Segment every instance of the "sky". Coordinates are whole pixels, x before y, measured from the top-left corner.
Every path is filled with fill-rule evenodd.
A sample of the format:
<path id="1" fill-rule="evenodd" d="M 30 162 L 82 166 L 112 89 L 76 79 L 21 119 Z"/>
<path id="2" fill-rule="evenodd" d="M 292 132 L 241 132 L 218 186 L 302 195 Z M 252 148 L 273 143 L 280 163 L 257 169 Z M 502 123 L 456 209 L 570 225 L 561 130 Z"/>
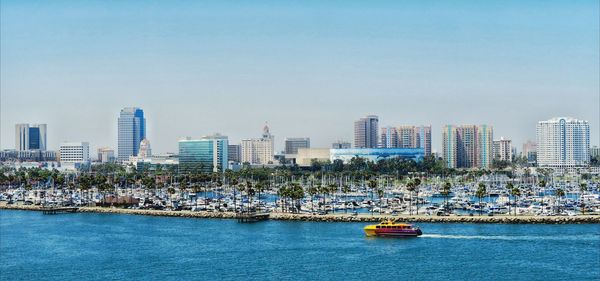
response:
<path id="1" fill-rule="evenodd" d="M 15 148 L 15 123 L 48 123 L 48 149 L 57 149 L 62 141 L 89 141 L 93 151 L 102 146 L 117 147 L 117 116 L 122 107 L 136 106 L 144 109 L 147 120 L 147 136 L 155 152 L 177 152 L 177 138 L 184 136 L 198 137 L 218 132 L 229 136 L 231 144 L 243 138 L 259 137 L 266 121 L 275 137 L 277 150 L 282 150 L 284 137 L 310 137 L 312 147 L 327 147 L 338 139 L 353 141 L 353 122 L 364 115 L 377 114 L 382 126 L 432 124 L 433 151 L 441 151 L 441 127 L 445 124 L 491 124 L 494 128 L 494 136 L 509 138 L 519 150 L 526 140 L 535 138 L 536 122 L 558 116 L 569 116 L 590 121 L 591 145 L 598 145 L 600 137 L 600 1 L 226 1 L 10 1 L 0 0 L 0 149 Z"/>

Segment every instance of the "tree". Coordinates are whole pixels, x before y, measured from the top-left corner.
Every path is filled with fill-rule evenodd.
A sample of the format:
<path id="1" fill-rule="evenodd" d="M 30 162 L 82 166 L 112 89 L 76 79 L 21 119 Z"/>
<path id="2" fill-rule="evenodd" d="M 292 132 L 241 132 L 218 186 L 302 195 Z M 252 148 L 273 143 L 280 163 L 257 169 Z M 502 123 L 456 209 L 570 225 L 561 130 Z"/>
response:
<path id="1" fill-rule="evenodd" d="M 479 205 L 480 217 L 482 214 L 483 209 L 482 204 L 482 198 L 484 198 L 486 194 L 486 186 L 483 182 L 479 183 L 478 188 L 476 192 L 476 196 L 478 197 L 479 201 Z"/>
<path id="2" fill-rule="evenodd" d="M 558 198 L 557 197 L 558 205 L 559 206 L 561 206 L 561 198 L 565 196 L 566 195 L 564 190 L 559 188 L 559 189 L 556 190 L 556 195 Z"/>
<path id="3" fill-rule="evenodd" d="M 580 189 L 579 187 L 580 193 L 580 202 L 581 210 L 582 214 L 585 214 L 585 205 L 584 198 L 583 196 L 588 189 L 587 184 L 585 183 L 580 183 Z"/>
<path id="4" fill-rule="evenodd" d="M 421 183 L 421 179 L 417 178 L 416 177 L 413 181 L 415 192 L 416 190 L 416 213 L 418 216 L 419 212 L 419 191 Z"/>
<path id="5" fill-rule="evenodd" d="M 371 192 L 371 201 L 373 201 L 373 194 L 374 190 L 377 185 L 377 182 L 375 180 L 371 179 L 368 183 L 368 187 L 370 188 Z M 372 206 L 371 209 L 371 215 L 373 215 L 374 208 Z"/>
<path id="6" fill-rule="evenodd" d="M 451 191 L 452 185 L 451 183 L 447 181 L 443 184 L 442 189 L 440 193 L 444 196 L 445 208 L 448 212 L 449 211 L 448 204 L 448 198 Z"/>
<path id="7" fill-rule="evenodd" d="M 516 217 L 517 205 L 517 200 L 520 195 L 521 195 L 521 191 L 518 186 L 514 186 L 512 183 L 508 183 L 507 185 L 507 189 L 511 192 L 510 193 L 514 198 L 514 214 Z"/>
<path id="8" fill-rule="evenodd" d="M 410 199 L 409 206 L 409 214 L 412 215 L 412 207 L 413 201 L 412 196 L 415 189 L 416 188 L 415 185 L 414 181 L 411 180 L 410 179 L 406 185 L 407 192 L 408 190 L 409 192 Z"/>

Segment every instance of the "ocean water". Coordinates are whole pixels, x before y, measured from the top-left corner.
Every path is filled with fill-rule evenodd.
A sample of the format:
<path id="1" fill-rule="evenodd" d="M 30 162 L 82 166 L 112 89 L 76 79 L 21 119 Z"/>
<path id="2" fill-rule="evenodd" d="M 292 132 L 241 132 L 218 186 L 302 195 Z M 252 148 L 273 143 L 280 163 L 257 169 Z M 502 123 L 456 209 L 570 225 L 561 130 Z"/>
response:
<path id="1" fill-rule="evenodd" d="M 270 221 L 251 224 L 240 224 L 231 220 L 176 218 L 87 213 L 47 215 L 37 212 L 0 210 L 0 280 L 384 280 L 600 280 L 600 224 L 560 225 L 447 224 L 418 224 L 425 234 L 418 238 L 366 238 L 362 231 L 363 223 L 327 223 Z"/>

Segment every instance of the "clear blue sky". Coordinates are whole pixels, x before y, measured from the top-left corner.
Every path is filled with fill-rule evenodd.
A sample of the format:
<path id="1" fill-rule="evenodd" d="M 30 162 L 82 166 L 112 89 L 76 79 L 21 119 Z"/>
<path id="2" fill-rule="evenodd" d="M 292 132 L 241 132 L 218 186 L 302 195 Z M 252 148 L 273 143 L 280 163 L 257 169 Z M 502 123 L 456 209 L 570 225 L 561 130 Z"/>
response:
<path id="1" fill-rule="evenodd" d="M 353 120 L 367 114 L 379 114 L 381 125 L 429 124 L 433 126 L 434 149 L 440 151 L 441 125 L 448 123 L 493 124 L 495 136 L 512 138 L 519 149 L 525 140 L 535 138 L 535 122 L 557 116 L 570 116 L 591 121 L 592 144 L 598 144 L 600 111 L 599 66 L 599 1 L 231 1 L 1 1 L 0 27 L 1 148 L 14 148 L 14 123 L 48 123 L 49 148 L 56 149 L 61 141 L 90 141 L 93 147 L 116 146 L 118 111 L 123 106 L 140 106 L 146 111 L 148 138 L 156 152 L 176 151 L 178 136 L 198 136 L 218 132 L 228 135 L 234 144 L 242 138 L 259 137 L 264 121 L 269 121 L 280 150 L 284 137 L 310 136 L 314 147 L 323 147 L 338 139 L 352 140 Z"/>

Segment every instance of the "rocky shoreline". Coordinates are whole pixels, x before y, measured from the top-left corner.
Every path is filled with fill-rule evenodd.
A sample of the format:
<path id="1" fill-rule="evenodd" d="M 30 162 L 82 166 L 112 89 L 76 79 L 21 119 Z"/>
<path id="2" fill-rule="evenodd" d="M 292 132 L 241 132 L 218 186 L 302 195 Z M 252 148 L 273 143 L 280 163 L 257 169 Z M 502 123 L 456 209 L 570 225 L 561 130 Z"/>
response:
<path id="1" fill-rule="evenodd" d="M 377 222 L 387 219 L 391 219 L 406 222 L 441 223 L 489 223 L 512 224 L 595 224 L 600 223 L 600 215 L 556 216 L 453 216 L 398 215 L 398 216 L 361 214 L 357 216 L 353 216 L 349 214 L 333 214 L 321 215 L 301 214 L 279 213 L 271 213 L 269 219 L 273 220 L 292 221 L 333 222 Z M 95 213 L 104 213 L 138 215 L 193 218 L 235 219 L 235 214 L 230 212 L 203 212 L 181 211 L 146 210 L 114 208 L 90 207 L 81 207 L 78 212 Z M 42 211 L 42 207 L 30 205 L 12 205 L 0 204 L 0 209 L 5 209 L 35 211 Z"/>

